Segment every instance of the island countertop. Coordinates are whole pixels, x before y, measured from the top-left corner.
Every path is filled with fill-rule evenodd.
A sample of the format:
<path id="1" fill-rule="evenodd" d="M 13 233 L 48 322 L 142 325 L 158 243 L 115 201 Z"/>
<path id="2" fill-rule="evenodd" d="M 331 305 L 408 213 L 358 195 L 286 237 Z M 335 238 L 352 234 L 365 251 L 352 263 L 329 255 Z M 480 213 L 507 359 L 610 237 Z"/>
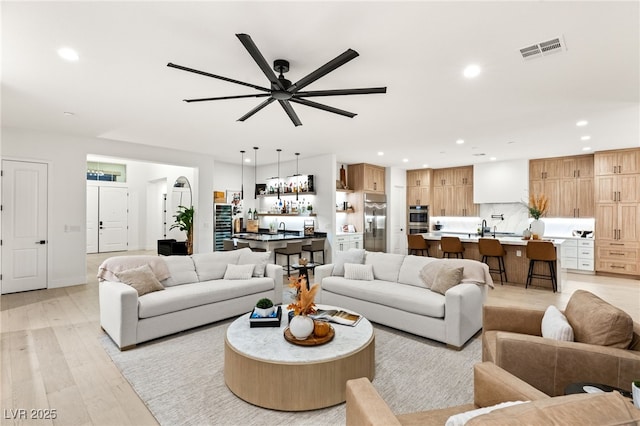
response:
<path id="1" fill-rule="evenodd" d="M 479 234 L 471 233 L 467 234 L 463 233 L 429 232 L 431 233 L 424 233 L 420 234 L 427 240 L 435 241 L 439 241 L 442 236 L 452 236 L 460 238 L 461 242 L 466 243 L 478 243 L 479 238 L 483 238 Z M 501 242 L 503 245 L 511 245 L 526 246 L 529 240 L 525 240 L 520 236 L 515 236 L 503 235 L 497 234 L 495 238 L 489 233 L 484 236 L 484 238 L 494 238 Z M 564 239 L 556 238 L 544 238 L 541 240 L 532 240 L 535 241 L 551 241 L 555 247 L 559 247 L 564 241 Z"/>

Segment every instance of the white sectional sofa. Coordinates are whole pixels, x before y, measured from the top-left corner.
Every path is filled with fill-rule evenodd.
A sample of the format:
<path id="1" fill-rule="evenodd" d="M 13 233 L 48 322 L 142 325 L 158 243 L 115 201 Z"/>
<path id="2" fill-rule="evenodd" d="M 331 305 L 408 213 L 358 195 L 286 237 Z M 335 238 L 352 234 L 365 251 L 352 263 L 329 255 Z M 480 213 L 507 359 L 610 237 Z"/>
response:
<path id="1" fill-rule="evenodd" d="M 337 253 L 333 263 L 315 267 L 315 278 L 321 288 L 316 298 L 319 303 L 338 306 L 361 313 L 371 321 L 442 342 L 459 350 L 482 326 L 482 311 L 488 287 L 493 287 L 493 282 L 487 265 L 474 260 L 460 259 L 439 259 L 428 257 L 352 250 Z M 428 289 L 420 275 L 424 266 L 432 262 L 443 262 L 456 268 L 464 267 L 461 282 L 446 291 L 443 295 Z M 374 276 L 366 280 L 345 278 L 343 265 L 350 263 L 370 265 Z"/>
<path id="2" fill-rule="evenodd" d="M 269 298 L 276 304 L 282 303 L 283 285 L 282 266 L 268 263 L 270 252 L 253 252 L 248 248 L 233 251 L 196 254 L 189 256 L 125 256 L 109 258 L 101 266 L 98 273 L 99 283 L 100 324 L 121 350 L 129 349 L 139 343 L 249 312 L 260 298 Z M 116 273 L 148 264 L 165 289 L 138 296 L 138 290 L 117 280 Z M 228 274 L 225 280 L 228 265 L 243 265 L 255 264 L 251 278 L 239 279 Z M 237 269 L 230 267 L 229 271 Z"/>

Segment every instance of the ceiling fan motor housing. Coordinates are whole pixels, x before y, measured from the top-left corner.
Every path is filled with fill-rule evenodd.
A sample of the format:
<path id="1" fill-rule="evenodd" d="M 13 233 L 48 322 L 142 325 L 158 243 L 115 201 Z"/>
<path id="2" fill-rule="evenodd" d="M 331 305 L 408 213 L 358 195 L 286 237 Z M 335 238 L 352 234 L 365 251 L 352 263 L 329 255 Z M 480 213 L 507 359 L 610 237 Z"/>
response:
<path id="1" fill-rule="evenodd" d="M 274 62 L 273 69 L 278 72 L 282 74 L 288 72 L 290 68 L 290 65 L 288 61 L 283 59 L 276 59 Z"/>

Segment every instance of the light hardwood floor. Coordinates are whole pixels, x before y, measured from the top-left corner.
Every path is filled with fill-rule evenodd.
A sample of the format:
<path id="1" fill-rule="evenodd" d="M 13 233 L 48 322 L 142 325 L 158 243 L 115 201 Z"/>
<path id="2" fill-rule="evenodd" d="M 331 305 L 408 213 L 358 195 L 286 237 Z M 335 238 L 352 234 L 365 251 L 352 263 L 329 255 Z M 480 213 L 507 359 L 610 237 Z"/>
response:
<path id="1" fill-rule="evenodd" d="M 98 339 L 103 333 L 99 325 L 98 286 L 95 276 L 99 264 L 113 253 L 87 256 L 87 285 L 4 295 L 0 297 L 0 328 L 1 424 L 121 425 L 153 425 L 157 422 L 105 352 Z M 640 281 L 636 280 L 589 275 L 567 274 L 563 293 L 553 293 L 549 290 L 497 284 L 495 290 L 490 291 L 487 303 L 497 305 L 512 305 L 545 308 L 551 303 L 563 309 L 575 289 L 584 289 L 592 292 L 629 313 L 635 321 L 640 322 Z M 31 413 L 31 409 L 56 410 L 56 420 L 31 420 Z M 19 421 L 12 419 L 22 409 L 26 410 L 27 419 Z"/>

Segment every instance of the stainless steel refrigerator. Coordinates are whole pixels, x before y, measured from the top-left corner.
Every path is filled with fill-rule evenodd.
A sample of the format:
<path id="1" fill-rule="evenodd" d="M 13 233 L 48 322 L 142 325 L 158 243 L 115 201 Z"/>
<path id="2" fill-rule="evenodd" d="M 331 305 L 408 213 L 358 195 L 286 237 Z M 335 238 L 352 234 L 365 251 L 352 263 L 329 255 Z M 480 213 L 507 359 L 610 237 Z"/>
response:
<path id="1" fill-rule="evenodd" d="M 365 250 L 375 252 L 373 251 L 386 252 L 386 218 L 387 212 L 386 195 L 380 194 L 364 193 L 364 246 Z"/>

